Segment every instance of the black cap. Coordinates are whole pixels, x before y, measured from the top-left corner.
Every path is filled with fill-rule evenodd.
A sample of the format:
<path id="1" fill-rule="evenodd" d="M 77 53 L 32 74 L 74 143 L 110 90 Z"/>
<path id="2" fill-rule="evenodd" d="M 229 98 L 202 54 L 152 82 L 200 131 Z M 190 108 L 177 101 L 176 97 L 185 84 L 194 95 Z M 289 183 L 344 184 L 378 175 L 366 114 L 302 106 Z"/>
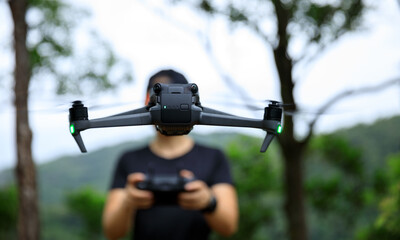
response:
<path id="1" fill-rule="evenodd" d="M 162 77 L 168 77 L 169 79 L 169 83 L 176 84 L 187 84 L 188 82 L 185 76 L 182 74 L 178 72 L 171 69 L 166 69 L 168 70 L 162 70 L 156 73 L 150 77 L 149 82 L 147 88 L 147 92 L 153 87 L 156 82 L 155 81 L 157 78 Z"/>

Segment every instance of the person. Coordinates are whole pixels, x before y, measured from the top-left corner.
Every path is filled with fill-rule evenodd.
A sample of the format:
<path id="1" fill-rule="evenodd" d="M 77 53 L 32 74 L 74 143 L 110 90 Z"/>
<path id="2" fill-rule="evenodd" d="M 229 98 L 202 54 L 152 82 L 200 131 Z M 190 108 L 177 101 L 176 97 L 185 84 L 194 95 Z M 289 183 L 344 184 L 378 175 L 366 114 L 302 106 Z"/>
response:
<path id="1" fill-rule="evenodd" d="M 188 135 L 176 136 L 166 136 L 156 131 L 155 138 L 146 146 L 136 150 L 126 152 L 118 160 L 103 212 L 103 228 L 105 235 L 108 239 L 117 239 L 123 237 L 133 229 L 132 236 L 135 240 L 147 239 L 146 240 L 168 239 L 179 240 L 200 240 L 208 239 L 211 230 L 223 236 L 230 236 L 237 231 L 239 218 L 237 194 L 231 176 L 229 163 L 223 153 L 219 150 L 201 145 L 195 142 Z M 154 205 L 154 196 L 152 192 L 138 189 L 135 185 L 144 180 L 150 165 L 155 175 L 176 173 L 178 167 L 180 176 L 187 178 L 194 178 L 195 180 L 185 184 L 185 191 L 177 195 L 177 204 L 171 205 Z M 149 99 L 150 89 L 157 82 L 170 84 L 179 83 L 189 83 L 183 75 L 173 70 L 162 70 L 153 75 L 149 81 L 147 89 L 146 105 Z"/>

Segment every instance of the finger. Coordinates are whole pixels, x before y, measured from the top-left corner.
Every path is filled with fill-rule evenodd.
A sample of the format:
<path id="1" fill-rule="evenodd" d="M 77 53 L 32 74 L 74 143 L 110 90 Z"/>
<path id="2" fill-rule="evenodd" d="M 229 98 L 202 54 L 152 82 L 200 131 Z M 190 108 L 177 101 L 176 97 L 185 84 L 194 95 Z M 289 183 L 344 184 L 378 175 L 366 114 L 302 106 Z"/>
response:
<path id="1" fill-rule="evenodd" d="M 132 190 L 128 190 L 129 199 L 130 199 L 133 204 L 136 208 L 148 208 L 152 206 L 154 201 L 153 193 L 148 191 L 146 191 L 138 190 L 132 187 Z"/>
<path id="2" fill-rule="evenodd" d="M 188 170 L 181 170 L 180 173 L 181 176 L 185 178 L 191 179 L 195 177 L 194 173 Z"/>
<path id="3" fill-rule="evenodd" d="M 146 176 L 142 173 L 131 173 L 133 174 L 129 174 L 127 178 L 127 183 L 131 184 L 135 186 L 136 186 L 137 183 L 145 180 Z"/>
<path id="4" fill-rule="evenodd" d="M 197 210 L 197 207 L 195 205 L 188 203 L 180 202 L 178 203 L 180 207 L 186 210 Z"/>
<path id="5" fill-rule="evenodd" d="M 182 207 L 186 209 L 192 209 L 196 207 L 197 206 L 197 202 L 196 202 L 198 198 L 195 196 L 188 194 L 190 195 L 185 194 L 187 195 L 178 196 L 178 204 Z"/>
<path id="6" fill-rule="evenodd" d="M 187 192 L 185 193 L 180 193 L 178 196 L 178 201 L 181 201 L 186 203 L 190 203 L 195 202 L 201 197 L 201 193 L 199 192 Z"/>
<path id="7" fill-rule="evenodd" d="M 189 192 L 201 190 L 202 188 L 206 187 L 205 183 L 203 181 L 197 180 L 192 182 L 186 183 L 184 187 L 186 191 L 191 191 Z"/>
<path id="8" fill-rule="evenodd" d="M 136 208 L 141 209 L 147 209 L 152 207 L 154 203 L 154 200 L 148 200 L 144 201 L 137 201 L 135 205 L 136 205 Z"/>
<path id="9" fill-rule="evenodd" d="M 128 191 L 130 196 L 135 199 L 152 199 L 153 197 L 153 193 L 150 191 L 144 190 L 140 190 L 136 188 L 132 187 L 133 188 L 129 188 Z"/>

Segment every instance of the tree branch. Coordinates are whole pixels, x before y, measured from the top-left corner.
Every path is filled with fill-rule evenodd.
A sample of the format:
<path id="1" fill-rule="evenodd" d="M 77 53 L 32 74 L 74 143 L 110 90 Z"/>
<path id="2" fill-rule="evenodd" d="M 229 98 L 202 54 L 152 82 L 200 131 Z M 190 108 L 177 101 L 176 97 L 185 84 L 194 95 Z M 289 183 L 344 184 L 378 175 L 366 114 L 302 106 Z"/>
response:
<path id="1" fill-rule="evenodd" d="M 308 142 L 311 137 L 313 134 L 313 130 L 316 123 L 319 119 L 319 117 L 335 104 L 340 101 L 347 97 L 354 95 L 359 95 L 364 94 L 371 93 L 383 90 L 391 86 L 396 84 L 400 84 L 400 78 L 395 78 L 373 86 L 368 86 L 357 89 L 352 89 L 341 92 L 334 96 L 330 99 L 318 109 L 313 120 L 309 123 L 309 132 L 306 137 L 303 141 L 304 143 Z"/>
<path id="2" fill-rule="evenodd" d="M 159 16 L 186 32 L 196 36 L 201 43 L 212 65 L 220 77 L 225 83 L 228 86 L 233 90 L 233 92 L 237 93 L 244 103 L 245 107 L 250 110 L 254 110 L 254 106 L 250 104 L 256 101 L 251 97 L 241 86 L 237 84 L 233 77 L 226 72 L 218 61 L 215 55 L 213 50 L 211 41 L 208 34 L 201 30 L 193 30 L 193 28 L 186 25 L 182 22 L 175 19 L 169 14 L 165 13 L 162 9 L 149 5 L 146 1 L 141 1 L 141 3 Z M 267 35 L 259 35 L 267 40 Z M 253 25 L 254 30 L 258 29 L 257 25 Z M 221 12 L 217 12 L 220 14 L 225 14 Z"/>

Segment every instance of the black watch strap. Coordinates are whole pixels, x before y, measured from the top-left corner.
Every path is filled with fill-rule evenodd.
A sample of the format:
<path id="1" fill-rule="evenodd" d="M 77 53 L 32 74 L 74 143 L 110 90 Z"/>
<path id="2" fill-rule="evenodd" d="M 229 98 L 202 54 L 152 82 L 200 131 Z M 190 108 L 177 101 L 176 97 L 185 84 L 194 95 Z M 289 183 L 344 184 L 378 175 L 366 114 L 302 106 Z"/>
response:
<path id="1" fill-rule="evenodd" d="M 217 200 L 216 198 L 212 193 L 211 198 L 209 204 L 205 208 L 200 211 L 203 213 L 210 213 L 214 212 L 217 206 Z"/>

